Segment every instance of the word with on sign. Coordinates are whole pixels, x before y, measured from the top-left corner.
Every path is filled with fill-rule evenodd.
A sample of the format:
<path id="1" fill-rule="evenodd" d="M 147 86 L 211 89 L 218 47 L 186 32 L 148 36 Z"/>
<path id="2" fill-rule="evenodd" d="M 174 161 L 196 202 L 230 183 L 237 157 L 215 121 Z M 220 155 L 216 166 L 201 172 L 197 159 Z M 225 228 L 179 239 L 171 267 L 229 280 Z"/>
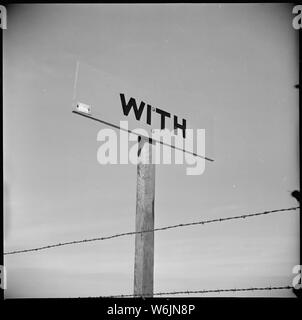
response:
<path id="1" fill-rule="evenodd" d="M 152 122 L 152 111 L 160 115 L 160 129 L 166 129 L 166 118 L 171 118 L 171 114 L 159 108 L 155 108 L 150 105 L 142 101 L 139 104 L 139 108 L 135 98 L 132 97 L 131 96 L 127 103 L 124 93 L 120 93 L 121 102 L 124 115 L 128 116 L 132 108 L 136 119 L 136 120 L 140 120 L 143 112 L 145 108 L 147 109 L 146 114 L 146 123 L 151 126 Z M 186 136 L 185 131 L 186 133 L 186 119 L 182 119 L 182 123 L 180 125 L 178 122 L 178 118 L 175 114 L 173 120 L 173 125 L 174 131 L 181 128 L 183 137 L 184 139 Z"/>

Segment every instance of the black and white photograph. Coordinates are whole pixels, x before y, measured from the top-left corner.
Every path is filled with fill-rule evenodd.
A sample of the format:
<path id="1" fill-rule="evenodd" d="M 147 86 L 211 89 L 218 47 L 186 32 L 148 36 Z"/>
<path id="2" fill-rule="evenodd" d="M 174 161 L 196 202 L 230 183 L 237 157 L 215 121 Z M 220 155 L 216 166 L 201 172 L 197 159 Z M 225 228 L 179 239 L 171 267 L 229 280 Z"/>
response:
<path id="1" fill-rule="evenodd" d="M 153 315 L 155 319 L 196 314 L 197 305 L 185 303 L 185 298 L 281 298 L 297 299 L 301 296 L 299 122 L 299 31 L 302 26 L 302 5 L 286 3 L 59 3 L 17 3 L 1 5 L 3 126 L 3 263 L 1 267 L 1 287 L 5 300 L 34 299 L 99 298 L 114 299 L 115 303 L 106 308 L 103 319 L 113 319 L 123 315 L 140 319 Z M 128 308 L 118 304 L 125 298 L 164 299 L 183 298 L 179 304 L 157 303 L 145 308 L 133 305 Z"/>

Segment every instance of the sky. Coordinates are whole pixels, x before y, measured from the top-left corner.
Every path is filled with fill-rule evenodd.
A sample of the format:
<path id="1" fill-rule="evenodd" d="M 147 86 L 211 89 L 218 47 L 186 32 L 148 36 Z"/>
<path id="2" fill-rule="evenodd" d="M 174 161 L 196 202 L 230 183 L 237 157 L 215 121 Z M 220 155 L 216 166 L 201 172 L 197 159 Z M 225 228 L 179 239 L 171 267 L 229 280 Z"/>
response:
<path id="1" fill-rule="evenodd" d="M 216 160 L 207 163 L 203 175 L 187 176 L 185 165 L 156 165 L 155 198 L 155 227 L 298 206 L 289 193 L 299 187 L 298 146 L 298 90 L 293 87 L 298 81 L 298 32 L 292 28 L 292 7 L 284 4 L 96 5 L 20 5 L 8 6 L 7 30 L 3 31 L 4 127 L 4 236 L 5 252 L 56 243 L 110 235 L 135 230 L 136 186 L 136 166 L 132 164 L 102 165 L 97 162 L 97 151 L 101 144 L 97 139 L 98 132 L 106 126 L 72 114 L 76 64 L 80 63 L 76 96 L 92 101 L 95 114 L 114 114 L 119 106 L 108 103 L 96 89 L 103 85 L 89 72 L 84 76 L 83 70 L 94 70 L 109 77 L 112 91 L 132 86 L 133 96 L 142 98 L 153 105 L 188 119 L 194 127 L 206 129 L 206 155 Z M 299 218 L 298 211 L 219 223 L 155 232 L 154 292 L 291 285 L 293 277 L 292 268 L 299 263 Z M 82 297 L 127 294 L 133 293 L 134 250 L 134 235 L 108 240 L 21 254 L 5 256 L 7 283 L 6 298 L 43 297 Z M 290 291 L 254 292 L 253 296 L 292 297 Z M 226 294 L 204 294 L 204 296 L 234 296 Z M 236 293 L 235 296 L 249 296 L 253 293 Z"/>

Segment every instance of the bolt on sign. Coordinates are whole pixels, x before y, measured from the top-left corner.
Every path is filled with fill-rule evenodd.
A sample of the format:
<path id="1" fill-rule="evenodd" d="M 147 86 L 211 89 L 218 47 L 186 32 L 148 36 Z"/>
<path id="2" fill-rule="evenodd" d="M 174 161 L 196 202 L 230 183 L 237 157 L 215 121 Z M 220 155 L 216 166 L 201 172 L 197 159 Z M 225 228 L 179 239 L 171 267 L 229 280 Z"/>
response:
<path id="1" fill-rule="evenodd" d="M 150 138 L 156 130 L 168 130 L 185 142 L 188 136 L 188 129 L 193 129 L 193 137 L 195 129 L 205 129 L 207 137 L 212 130 L 212 124 L 208 115 L 202 112 L 202 102 L 198 96 L 190 94 L 180 87 L 174 89 L 168 88 L 169 84 L 169 77 L 167 74 L 167 87 L 159 87 L 154 79 L 148 78 L 140 79 L 121 70 L 118 74 L 109 72 L 109 69 L 105 70 L 88 64 L 81 61 L 78 65 L 79 67 L 76 73 L 74 99 L 75 97 L 75 110 L 80 112 L 113 124 L 119 126 L 121 121 L 128 121 L 128 130 L 132 131 L 143 130 Z M 197 151 L 194 145 L 193 153 Z M 207 154 L 209 149 L 207 144 Z"/>

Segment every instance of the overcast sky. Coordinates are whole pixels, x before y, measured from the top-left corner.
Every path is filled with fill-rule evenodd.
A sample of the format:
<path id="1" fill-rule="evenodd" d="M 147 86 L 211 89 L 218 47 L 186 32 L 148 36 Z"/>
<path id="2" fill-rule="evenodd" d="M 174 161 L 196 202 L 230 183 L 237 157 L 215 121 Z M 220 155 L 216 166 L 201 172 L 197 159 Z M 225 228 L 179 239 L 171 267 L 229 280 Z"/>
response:
<path id="1" fill-rule="evenodd" d="M 155 227 L 297 206 L 289 192 L 298 188 L 298 90 L 293 87 L 298 81 L 298 33 L 292 27 L 292 7 L 284 4 L 179 5 L 15 5 L 8 8 L 7 30 L 3 30 L 4 66 L 4 156 L 5 200 L 5 251 L 30 248 L 60 242 L 110 235 L 135 230 L 136 182 L 136 165 L 101 165 L 97 161 L 97 151 L 100 145 L 97 135 L 103 125 L 71 114 L 76 61 L 114 79 L 111 89 L 116 90 L 122 84 L 133 87 L 133 94 L 162 109 L 185 118 L 206 131 L 206 155 L 216 160 L 212 163 L 208 162 L 203 175 L 186 176 L 186 165 L 156 165 Z M 289 212 L 254 218 L 164 231 L 155 233 L 155 257 L 154 292 L 278 285 L 292 285 L 292 267 L 299 263 L 299 240 L 298 212 Z M 37 252 L 6 256 L 7 284 L 6 297 L 81 297 L 133 293 L 134 236 L 57 248 Z M 100 94 L 94 97 L 93 111 L 100 115 L 121 106 L 102 103 Z M 79 81 L 84 91 L 98 86 L 93 77 L 84 78 L 80 66 Z M 292 296 L 288 291 L 255 293 L 255 295 Z"/>

